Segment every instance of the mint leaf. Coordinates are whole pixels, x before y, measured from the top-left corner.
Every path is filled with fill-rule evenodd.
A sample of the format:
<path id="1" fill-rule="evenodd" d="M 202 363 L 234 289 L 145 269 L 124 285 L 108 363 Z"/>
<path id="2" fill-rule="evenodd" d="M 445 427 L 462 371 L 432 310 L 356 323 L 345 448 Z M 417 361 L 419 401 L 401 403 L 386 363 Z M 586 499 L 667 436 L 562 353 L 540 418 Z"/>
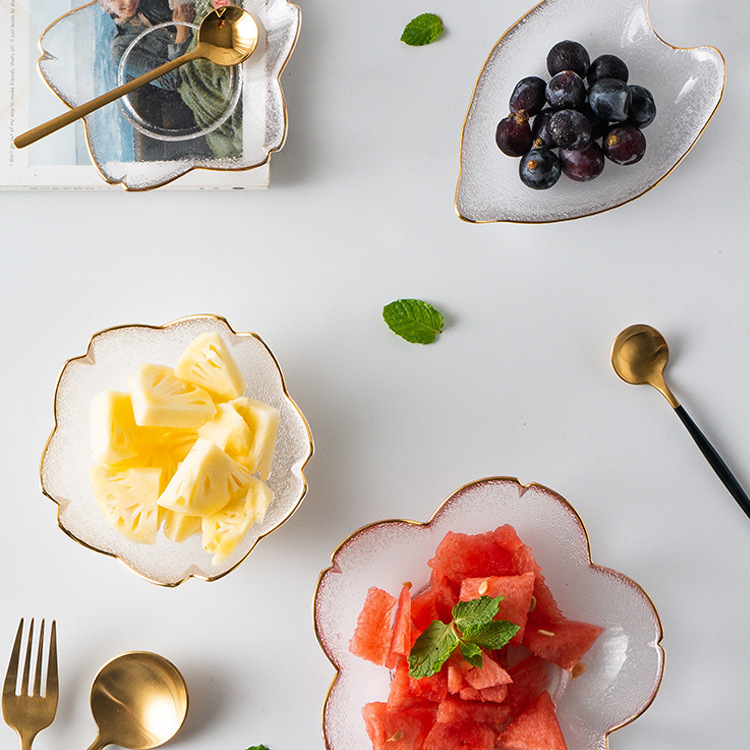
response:
<path id="1" fill-rule="evenodd" d="M 472 640 L 471 642 L 486 649 L 499 649 L 506 645 L 516 634 L 519 630 L 519 626 L 509 621 L 503 620 L 493 621 L 474 631 L 471 636 L 464 632 L 464 638 Z"/>
<path id="2" fill-rule="evenodd" d="M 466 642 L 462 640 L 460 643 L 460 649 L 464 660 L 473 666 L 480 668 L 482 667 L 482 653 L 480 647 L 475 644 L 470 642 Z"/>
<path id="3" fill-rule="evenodd" d="M 383 309 L 383 318 L 390 329 L 395 333 L 411 343 L 429 344 L 433 342 L 444 327 L 444 318 L 442 314 L 429 304 L 421 300 L 415 299 L 400 299 L 386 305 Z"/>
<path id="4" fill-rule="evenodd" d="M 452 625 L 435 620 L 428 627 L 417 639 L 412 648 L 408 657 L 409 675 L 415 678 L 427 677 L 438 672 L 459 643 L 459 639 Z"/>
<path id="5" fill-rule="evenodd" d="M 270 750 L 264 745 L 256 745 L 258 746 L 253 746 L 246 749 L 248 750 Z"/>
<path id="6" fill-rule="evenodd" d="M 401 41 L 411 46 L 423 46 L 432 43 L 444 33 L 444 26 L 441 18 L 435 14 L 431 13 L 423 13 L 410 21 L 406 26 L 401 37 Z"/>
<path id="7" fill-rule="evenodd" d="M 467 601 L 461 601 L 456 604 L 452 611 L 454 623 L 461 633 L 462 637 L 473 640 L 473 635 L 492 622 L 499 609 L 499 604 L 505 596 L 491 597 L 482 595 L 480 598 Z"/>

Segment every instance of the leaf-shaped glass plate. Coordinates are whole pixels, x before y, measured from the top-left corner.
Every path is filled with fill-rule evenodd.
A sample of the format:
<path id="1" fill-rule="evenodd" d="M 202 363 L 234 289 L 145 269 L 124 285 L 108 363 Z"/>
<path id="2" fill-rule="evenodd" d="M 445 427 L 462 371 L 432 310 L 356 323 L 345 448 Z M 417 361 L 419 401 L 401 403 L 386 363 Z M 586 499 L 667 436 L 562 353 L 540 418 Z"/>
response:
<path id="1" fill-rule="evenodd" d="M 55 398 L 55 427 L 47 443 L 42 460 L 41 477 L 43 492 L 57 504 L 59 526 L 73 539 L 92 549 L 118 558 L 148 581 L 173 587 L 191 577 L 210 581 L 224 576 L 245 559 L 259 540 L 283 524 L 301 503 L 307 488 L 303 470 L 313 451 L 312 437 L 306 420 L 287 392 L 279 365 L 265 343 L 255 333 L 235 333 L 224 319 L 216 316 L 191 316 L 160 327 L 130 325 L 104 330 L 91 338 L 86 354 L 68 361 L 59 378 Z M 123 537 L 106 522 L 92 491 L 90 481 L 89 412 L 92 398 L 104 389 L 127 390 L 126 378 L 144 361 L 172 366 L 194 337 L 206 331 L 217 332 L 228 346 L 248 384 L 246 395 L 272 405 L 280 410 L 280 422 L 271 473 L 267 482 L 275 494 L 263 523 L 253 525 L 228 559 L 216 566 L 212 565 L 211 556 L 202 549 L 199 534 L 180 544 L 169 541 L 159 532 L 155 545 L 138 544 Z"/>
<path id="2" fill-rule="evenodd" d="M 585 657 L 586 671 L 573 681 L 562 671 L 552 688 L 568 750 L 605 750 L 609 733 L 638 717 L 651 704 L 662 679 L 664 660 L 661 623 L 651 600 L 635 582 L 618 572 L 592 563 L 586 530 L 574 508 L 556 493 L 538 484 L 522 485 L 514 478 L 490 478 L 471 483 L 447 498 L 427 524 L 401 520 L 382 521 L 361 529 L 345 540 L 333 554 L 332 567 L 321 573 L 315 599 L 315 627 L 320 644 L 337 671 L 326 701 L 323 720 L 326 745 L 329 750 L 371 750 L 361 710 L 369 701 L 384 701 L 388 695 L 390 672 L 352 655 L 348 647 L 369 586 L 377 586 L 397 596 L 404 581 L 412 581 L 415 592 L 428 583 L 431 568 L 426 565 L 446 532 L 482 533 L 507 523 L 514 526 L 520 538 L 530 546 L 565 616 L 603 626 L 605 630 Z"/>
<path id="3" fill-rule="evenodd" d="M 88 147 L 95 166 L 107 182 L 137 191 L 161 186 L 196 168 L 219 170 L 245 170 L 266 164 L 271 153 L 282 148 L 287 132 L 287 112 L 279 79 L 297 40 L 300 16 L 299 8 L 285 0 L 245 0 L 240 4 L 255 17 L 261 35 L 255 53 L 242 65 L 226 69 L 203 60 L 188 64 L 176 72 L 182 82 L 175 91 L 149 86 L 88 115 L 84 120 Z M 174 24 L 167 22 L 145 27 L 115 61 L 109 45 L 118 33 L 114 22 L 98 2 L 91 2 L 59 18 L 45 31 L 39 42 L 43 53 L 38 67 L 46 83 L 71 108 L 102 94 L 127 80 L 126 66 L 150 52 L 152 35 L 165 34 Z M 178 23 L 196 30 L 198 21 L 212 8 L 209 0 L 195 0 L 196 24 Z M 167 9 L 167 0 L 158 0 Z"/>
<path id="4" fill-rule="evenodd" d="M 507 31 L 494 47 L 478 79 L 463 129 L 460 172 L 455 203 L 459 217 L 467 221 L 535 223 L 552 222 L 587 216 L 611 209 L 641 196 L 668 175 L 693 146 L 722 100 L 726 73 L 724 60 L 719 51 L 710 47 L 683 49 L 671 46 L 659 38 L 650 24 L 647 0 L 544 0 Z M 578 183 L 564 176 L 549 190 L 532 190 L 518 179 L 519 160 L 504 155 L 495 144 L 497 122 L 508 115 L 509 98 L 518 80 L 534 74 L 548 81 L 545 59 L 551 46 L 564 39 L 576 40 L 586 47 L 592 60 L 605 52 L 620 56 L 630 68 L 630 82 L 651 89 L 658 109 L 655 121 L 644 130 L 648 146 L 644 158 L 633 166 L 620 166 L 608 161 L 602 174 L 592 182 Z"/>

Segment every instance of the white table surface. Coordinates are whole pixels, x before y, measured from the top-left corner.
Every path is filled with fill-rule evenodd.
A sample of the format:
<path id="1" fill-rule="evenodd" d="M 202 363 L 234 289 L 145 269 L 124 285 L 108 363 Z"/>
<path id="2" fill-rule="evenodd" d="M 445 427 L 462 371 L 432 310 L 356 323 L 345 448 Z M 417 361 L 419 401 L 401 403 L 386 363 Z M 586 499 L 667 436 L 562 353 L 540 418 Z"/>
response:
<path id="1" fill-rule="evenodd" d="M 642 199 L 597 217 L 550 226 L 472 225 L 459 221 L 453 209 L 461 126 L 476 78 L 497 37 L 528 9 L 528 0 L 347 3 L 319 0 L 303 7 L 302 34 L 283 80 L 291 120 L 287 145 L 272 161 L 272 187 L 269 191 L 229 193 L 3 193 L 3 270 L 0 280 L 4 354 L 1 384 L 3 519 L 0 529 L 0 658 L 4 663 L 20 616 L 57 617 L 62 692 L 57 719 L 36 741 L 36 748 L 85 748 L 96 733 L 87 702 L 90 683 L 102 662 L 128 649 L 162 652 L 184 671 L 193 703 L 176 748 L 238 750 L 263 742 L 272 750 L 322 749 L 321 709 L 333 672 L 312 631 L 312 598 L 317 578 L 338 543 L 363 524 L 390 516 L 426 520 L 445 497 L 468 481 L 494 474 L 547 484 L 574 504 L 589 530 L 594 560 L 639 581 L 655 602 L 663 622 L 666 671 L 660 693 L 646 714 L 610 737 L 611 749 L 692 750 L 746 747 L 748 730 L 750 523 L 717 479 L 666 402 L 652 389 L 627 387 L 609 367 L 610 342 L 629 323 L 650 322 L 668 336 L 673 358 L 668 372 L 673 389 L 746 487 L 750 487 L 750 409 L 747 398 L 750 352 L 748 158 L 745 138 L 750 90 L 750 8 L 729 0 L 652 0 L 652 21 L 660 36 L 677 46 L 715 45 L 728 59 L 726 98 L 699 142 L 670 177 Z M 310 489 L 299 511 L 229 576 L 212 584 L 191 581 L 171 591 L 144 582 L 121 564 L 76 544 L 56 527 L 54 505 L 39 492 L 39 460 L 52 424 L 53 387 L 65 359 L 83 353 L 92 332 L 120 323 L 159 323 L 202 311 L 224 315 L 236 330 L 256 330 L 277 354 L 292 395 L 311 424 L 317 450 L 307 469 Z M 426 347 L 408 344 L 388 331 L 380 318 L 383 304 L 400 297 L 423 297 L 445 311 L 449 324 L 436 344 Z M 405 22 L 425 10 L 441 14 L 449 31 L 439 43 L 416 50 L 398 42 Z M 0 747 L 16 747 L 11 729 L 0 725 Z"/>

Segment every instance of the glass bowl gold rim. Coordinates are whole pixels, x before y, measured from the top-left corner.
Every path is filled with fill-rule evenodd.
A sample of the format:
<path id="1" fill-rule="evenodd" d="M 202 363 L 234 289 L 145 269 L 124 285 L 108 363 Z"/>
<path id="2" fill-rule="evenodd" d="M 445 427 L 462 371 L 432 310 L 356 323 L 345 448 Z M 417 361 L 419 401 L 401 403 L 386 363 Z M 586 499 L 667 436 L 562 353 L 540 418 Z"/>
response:
<path id="1" fill-rule="evenodd" d="M 543 485 L 535 482 L 523 484 L 515 477 L 507 476 L 491 476 L 475 480 L 463 485 L 443 500 L 428 520 L 424 522 L 395 518 L 376 521 L 365 525 L 354 531 L 339 544 L 331 555 L 331 565 L 321 572 L 316 583 L 313 599 L 313 618 L 315 635 L 321 649 L 335 669 L 335 675 L 326 693 L 322 711 L 322 727 L 324 743 L 327 750 L 332 750 L 327 739 L 325 729 L 325 718 L 326 708 L 332 691 L 339 677 L 339 667 L 325 648 L 319 629 L 316 608 L 318 593 L 324 577 L 336 567 L 336 558 L 340 551 L 362 533 L 372 528 L 391 523 L 405 524 L 423 527 L 427 527 L 437 520 L 450 502 L 466 491 L 483 484 L 498 483 L 512 483 L 518 485 L 519 497 L 531 488 L 537 488 L 568 510 L 580 533 L 585 540 L 587 557 L 590 569 L 600 570 L 619 579 L 632 587 L 646 600 L 653 610 L 658 628 L 658 637 L 655 642 L 659 656 L 659 676 L 649 697 L 633 715 L 620 723 L 607 729 L 604 736 L 606 747 L 609 748 L 609 737 L 611 733 L 633 722 L 646 711 L 653 702 L 661 686 L 664 672 L 666 654 L 661 643 L 664 634 L 661 618 L 651 597 L 636 581 L 616 570 L 593 563 L 591 556 L 590 536 L 580 516 L 574 507 L 558 493 Z"/>
<path id="2" fill-rule="evenodd" d="M 62 367 L 56 383 L 53 405 L 54 425 L 43 449 L 39 473 L 42 494 L 55 503 L 58 527 L 76 542 L 86 548 L 118 560 L 144 580 L 166 588 L 174 588 L 192 578 L 209 582 L 217 580 L 227 575 L 238 567 L 250 554 L 260 540 L 282 526 L 298 509 L 308 490 L 308 485 L 304 472 L 306 466 L 314 452 L 314 443 L 309 425 L 303 414 L 288 392 L 286 382 L 276 357 L 259 335 L 253 332 L 236 332 L 223 316 L 211 314 L 202 314 L 181 317 L 163 325 L 133 324 L 124 324 L 101 329 L 90 337 L 85 354 L 68 359 Z M 155 581 L 131 566 L 117 554 L 96 547 L 80 539 L 63 525 L 60 520 L 60 503 L 46 488 L 44 482 L 44 462 L 50 444 L 58 428 L 57 413 L 58 396 L 62 377 L 68 366 L 75 362 L 89 358 L 92 344 L 96 338 L 109 332 L 131 328 L 158 330 L 165 330 L 176 324 L 202 320 L 217 321 L 226 326 L 233 336 L 254 338 L 262 345 L 271 358 L 279 376 L 284 397 L 298 414 L 305 429 L 308 439 L 308 449 L 307 454 L 299 470 L 302 481 L 302 488 L 298 498 L 286 517 L 276 526 L 264 534 L 260 535 L 253 545 L 239 561 L 227 570 L 214 576 L 208 576 L 192 573 L 176 581 L 168 582 Z"/>
<path id="3" fill-rule="evenodd" d="M 285 144 L 288 132 L 288 112 L 285 98 L 281 84 L 281 77 L 289 61 L 298 41 L 301 24 L 301 8 L 294 3 L 284 0 L 290 7 L 295 9 L 297 18 L 295 32 L 290 48 L 279 69 L 275 82 L 279 88 L 283 116 L 282 118 L 283 126 L 280 141 L 278 145 L 269 149 L 264 159 L 254 164 L 240 167 L 232 167 L 222 166 L 218 167 L 197 165 L 191 167 L 184 172 L 158 183 L 144 187 L 129 187 L 120 180 L 112 180 L 105 175 L 93 155 L 88 130 L 88 125 L 86 119 L 82 119 L 85 136 L 86 147 L 93 166 L 106 183 L 114 186 L 121 185 L 125 191 L 136 193 L 149 191 L 166 185 L 197 169 L 212 171 L 223 171 L 240 172 L 261 167 L 268 163 L 273 153 L 281 150 Z M 49 24 L 42 32 L 37 42 L 37 46 L 43 53 L 37 60 L 36 65 L 37 71 L 44 82 L 53 93 L 66 107 L 72 107 L 47 80 L 41 71 L 41 62 L 46 59 L 42 44 L 42 39 L 51 28 L 64 18 L 86 7 L 97 4 L 99 0 L 91 0 L 64 13 Z"/>
<path id="4" fill-rule="evenodd" d="M 725 58 L 719 49 L 710 45 L 701 45 L 697 47 L 679 47 L 666 42 L 655 30 L 651 21 L 650 10 L 650 0 L 646 0 L 647 16 L 648 25 L 655 37 L 666 46 L 674 50 L 691 50 L 704 48 L 714 50 L 721 58 L 724 70 L 722 88 L 717 103 L 699 132 L 687 148 L 679 157 L 673 166 L 656 181 L 638 194 L 619 203 L 586 214 L 558 219 L 532 220 L 492 219 L 476 220 L 467 218 L 462 215 L 458 207 L 458 192 L 461 181 L 462 169 L 461 154 L 466 126 L 473 104 L 480 78 L 490 59 L 507 35 L 527 18 L 538 11 L 549 0 L 541 0 L 509 27 L 501 36 L 487 56 L 474 86 L 468 110 L 462 125 L 459 155 L 459 174 L 454 195 L 454 209 L 459 219 L 470 224 L 483 224 L 502 223 L 522 225 L 559 223 L 597 215 L 627 204 L 643 196 L 667 178 L 692 149 L 714 116 L 723 99 L 726 87 L 727 66 Z"/>

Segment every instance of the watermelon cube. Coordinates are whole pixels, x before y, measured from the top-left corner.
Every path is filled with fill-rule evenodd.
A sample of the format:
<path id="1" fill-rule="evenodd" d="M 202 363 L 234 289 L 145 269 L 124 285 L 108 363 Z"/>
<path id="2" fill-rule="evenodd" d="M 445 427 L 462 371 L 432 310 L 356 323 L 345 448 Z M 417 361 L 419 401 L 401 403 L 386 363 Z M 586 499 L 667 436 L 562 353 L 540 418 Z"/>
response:
<path id="1" fill-rule="evenodd" d="M 554 704 L 548 692 L 544 690 L 519 716 L 512 721 L 500 735 L 498 739 L 499 746 L 505 750 L 568 750 L 566 745 L 557 718 Z"/>
<path id="2" fill-rule="evenodd" d="M 496 541 L 493 532 L 471 535 L 460 533 L 448 532 L 440 543 L 433 558 L 427 562 L 434 570 L 442 573 L 446 578 L 460 586 L 460 582 L 463 578 L 472 577 L 508 575 L 511 571 L 512 554 Z"/>
<path id="3" fill-rule="evenodd" d="M 508 685 L 498 685 L 481 689 L 479 692 L 482 700 L 497 703 L 502 703 L 506 701 L 509 687 Z"/>
<path id="4" fill-rule="evenodd" d="M 465 686 L 458 691 L 458 695 L 461 700 L 468 701 L 482 701 L 482 696 L 479 690 L 469 686 Z"/>
<path id="5" fill-rule="evenodd" d="M 385 665 L 390 669 L 395 668 L 399 658 L 408 655 L 412 645 L 411 604 L 411 583 L 405 583 L 400 594 L 396 610 L 393 627 L 393 633 L 388 654 Z"/>
<path id="6" fill-rule="evenodd" d="M 449 724 L 436 722 L 424 740 L 422 750 L 494 750 L 497 733 L 489 724 L 469 723 Z"/>
<path id="7" fill-rule="evenodd" d="M 480 701 L 464 701 L 449 697 L 439 704 L 436 716 L 436 722 L 451 724 L 456 723 L 484 723 L 496 725 L 504 724 L 509 719 L 510 711 L 508 706 L 495 703 L 487 703 Z"/>
<path id="8" fill-rule="evenodd" d="M 396 605 L 396 599 L 385 591 L 373 586 L 368 590 L 363 608 L 358 617 L 356 629 L 350 643 L 350 651 L 354 654 L 379 665 L 385 665 L 390 649 L 393 633 L 391 625 L 392 612 Z"/>
<path id="9" fill-rule="evenodd" d="M 433 724 L 436 711 L 435 707 L 414 706 L 397 709 L 390 708 L 386 703 L 378 702 L 374 702 L 364 705 L 363 714 L 367 733 L 373 745 L 373 750 L 421 750 L 425 747 L 424 742 Z"/>
<path id="10" fill-rule="evenodd" d="M 408 673 L 408 663 L 406 659 L 401 659 L 397 664 L 392 676 L 389 687 L 389 694 L 387 700 L 387 705 L 392 709 L 396 709 L 405 706 L 411 705 L 414 701 L 410 691 L 410 679 Z"/>
<path id="11" fill-rule="evenodd" d="M 505 524 L 491 533 L 496 543 L 508 551 L 513 556 L 517 549 L 523 545 L 523 543 L 517 534 L 513 526 L 509 524 Z"/>
<path id="12" fill-rule="evenodd" d="M 444 699 L 448 694 L 448 681 L 446 669 L 441 669 L 440 671 L 428 677 L 416 678 L 409 677 L 410 682 L 409 689 L 413 699 L 438 703 Z"/>
<path id="13" fill-rule="evenodd" d="M 523 632 L 529 612 L 534 589 L 535 577 L 534 573 L 530 571 L 519 575 L 509 576 L 494 576 L 482 578 L 467 578 L 462 581 L 459 598 L 463 601 L 475 599 L 484 595 L 492 597 L 504 596 L 499 605 L 497 620 L 507 620 L 519 626 L 519 630 L 510 642 L 516 646 L 522 642 Z"/>
<path id="14" fill-rule="evenodd" d="M 530 572 L 534 573 L 534 607 L 529 615 L 529 621 L 562 619 L 563 615 L 542 574 L 541 568 L 534 558 L 530 547 L 522 544 L 513 555 L 512 568 L 516 574 Z"/>
<path id="15" fill-rule="evenodd" d="M 432 576 L 429 586 L 411 601 L 411 616 L 413 625 L 417 633 L 414 640 L 436 619 L 446 623 L 452 620 L 452 610 L 458 600 L 458 594 L 443 575 L 439 573 Z"/>
<path id="16" fill-rule="evenodd" d="M 482 667 L 471 666 L 464 674 L 464 678 L 467 684 L 477 690 L 509 684 L 513 680 L 506 670 L 499 665 L 484 652 L 482 654 Z"/>
<path id="17" fill-rule="evenodd" d="M 549 684 L 549 662 L 537 656 L 531 654 L 508 669 L 512 682 L 508 687 L 507 703 L 510 708 L 512 716 L 517 717 Z"/>
<path id="18" fill-rule="evenodd" d="M 524 644 L 534 654 L 570 671 L 577 664 L 603 631 L 603 628 L 589 623 L 564 619 L 547 623 L 529 623 L 526 628 L 524 638 Z"/>

